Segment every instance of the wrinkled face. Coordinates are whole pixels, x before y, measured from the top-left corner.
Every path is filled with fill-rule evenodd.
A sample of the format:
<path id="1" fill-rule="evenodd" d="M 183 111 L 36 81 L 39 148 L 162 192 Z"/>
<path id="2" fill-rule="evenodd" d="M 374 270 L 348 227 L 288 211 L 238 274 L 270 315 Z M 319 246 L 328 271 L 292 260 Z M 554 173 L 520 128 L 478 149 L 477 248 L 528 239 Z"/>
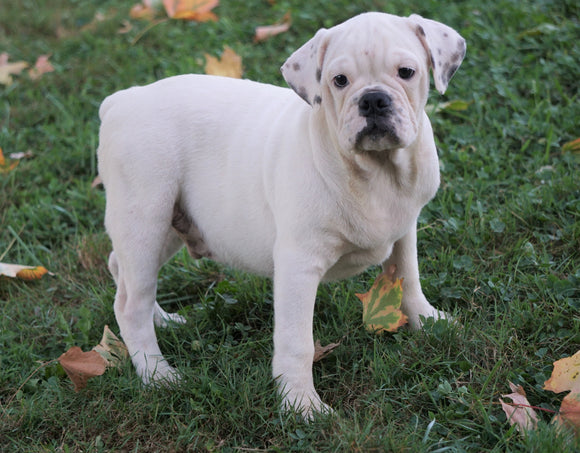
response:
<path id="1" fill-rule="evenodd" d="M 408 147 L 416 140 L 428 95 L 429 83 L 429 67 L 433 70 L 436 86 L 443 93 L 451 77 L 461 62 L 465 53 L 465 41 L 454 30 L 440 23 L 416 16 L 406 18 L 380 13 L 367 13 L 355 17 L 328 30 L 323 29 L 289 58 L 282 68 L 283 75 L 290 86 L 314 108 L 314 113 L 325 121 L 342 150 L 357 152 L 377 152 Z"/>
<path id="2" fill-rule="evenodd" d="M 426 102 L 428 91 L 428 75 L 427 55 L 419 40 L 409 27 L 394 29 L 355 28 L 348 33 L 339 33 L 329 42 L 321 73 L 321 96 L 320 103 L 330 127 L 334 128 L 341 148 L 358 151 L 380 151 L 406 147 L 416 140 L 418 132 L 418 123 Z"/>

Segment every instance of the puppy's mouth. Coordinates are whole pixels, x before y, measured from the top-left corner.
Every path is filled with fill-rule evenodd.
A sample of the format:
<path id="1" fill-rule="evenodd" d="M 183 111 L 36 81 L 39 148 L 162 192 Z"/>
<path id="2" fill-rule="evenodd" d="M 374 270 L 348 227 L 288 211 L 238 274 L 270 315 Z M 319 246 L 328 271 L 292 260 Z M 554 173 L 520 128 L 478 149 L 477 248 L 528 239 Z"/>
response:
<path id="1" fill-rule="evenodd" d="M 394 110 L 393 101 L 390 95 L 382 91 L 369 91 L 360 98 L 358 105 L 359 115 L 366 120 L 366 126 L 357 133 L 355 140 L 355 149 L 362 151 L 379 151 L 392 149 L 400 147 L 400 139 L 393 124 Z"/>
<path id="2" fill-rule="evenodd" d="M 362 130 L 357 133 L 355 140 L 355 149 L 361 151 L 386 151 L 398 148 L 401 146 L 401 141 L 395 130 L 394 126 L 384 119 L 375 119 L 367 118 L 367 124 Z"/>

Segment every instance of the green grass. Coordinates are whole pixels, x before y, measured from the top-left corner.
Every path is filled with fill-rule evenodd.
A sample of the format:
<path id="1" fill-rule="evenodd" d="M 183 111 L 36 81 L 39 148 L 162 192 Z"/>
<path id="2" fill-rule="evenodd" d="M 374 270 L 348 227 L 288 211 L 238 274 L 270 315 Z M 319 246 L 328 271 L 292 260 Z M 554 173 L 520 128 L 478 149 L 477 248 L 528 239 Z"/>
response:
<path id="1" fill-rule="evenodd" d="M 509 391 L 508 380 L 523 385 L 533 406 L 556 410 L 563 396 L 541 390 L 554 361 L 580 350 L 580 155 L 562 152 L 562 145 L 579 136 L 580 27 L 576 0 L 538 1 L 455 2 L 382 0 L 304 2 L 280 0 L 223 1 L 217 10 L 219 22 L 202 24 L 167 21 L 146 30 L 147 24 L 135 21 L 129 34 L 116 34 L 132 3 L 115 0 L 25 0 L 0 3 L 0 52 L 33 63 L 39 54 L 50 54 L 57 71 L 33 82 L 24 74 L 8 87 L 0 86 L 0 145 L 6 155 L 31 149 L 36 157 L 22 161 L 15 171 L 0 176 L 0 261 L 44 265 L 57 275 L 33 283 L 0 278 L 0 451 L 406 451 L 410 452 L 515 451 L 527 452 L 580 451 L 580 446 L 548 425 L 552 415 L 543 411 L 538 431 L 523 437 L 509 426 L 497 400 Z M 432 91 L 431 104 L 457 99 L 471 102 L 466 112 L 442 112 L 431 115 L 441 158 L 442 185 L 436 198 L 425 209 L 420 217 L 419 250 L 424 292 L 436 307 L 456 313 L 462 326 L 430 322 L 424 331 L 374 336 L 361 326 L 361 307 L 354 294 L 370 287 L 378 269 L 344 282 L 321 286 L 316 307 L 315 336 L 324 343 L 342 341 L 341 346 L 314 367 L 316 388 L 338 414 L 306 424 L 279 412 L 270 370 L 272 324 L 272 286 L 268 281 L 180 254 L 160 272 L 159 300 L 167 309 L 185 314 L 189 325 L 158 331 L 161 348 L 186 378 L 174 389 L 143 389 L 130 364 L 92 380 L 77 394 L 54 359 L 74 344 L 88 350 L 98 343 L 105 323 L 118 333 L 112 307 L 114 287 L 105 265 L 110 245 L 103 229 L 104 193 L 89 186 L 95 175 L 99 103 L 113 91 L 179 73 L 203 71 L 204 53 L 218 55 L 226 44 L 242 56 L 246 77 L 283 85 L 278 69 L 285 58 L 321 26 L 331 26 L 359 12 L 376 9 L 403 15 L 415 12 L 453 26 L 468 40 L 468 54 L 444 98 Z M 289 32 L 261 44 L 252 43 L 253 27 L 278 21 L 290 9 L 294 24 Z M 91 24 L 97 11 L 105 20 Z"/>

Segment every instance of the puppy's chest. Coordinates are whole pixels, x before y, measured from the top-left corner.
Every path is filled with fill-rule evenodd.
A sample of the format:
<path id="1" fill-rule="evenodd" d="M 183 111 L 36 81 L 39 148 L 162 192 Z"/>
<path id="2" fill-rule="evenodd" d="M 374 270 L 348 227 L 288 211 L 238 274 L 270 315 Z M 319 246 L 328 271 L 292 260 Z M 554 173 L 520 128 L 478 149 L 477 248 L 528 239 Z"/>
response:
<path id="1" fill-rule="evenodd" d="M 341 233 L 342 243 L 340 256 L 333 268 L 331 274 L 343 275 L 354 274 L 371 265 L 380 264 L 390 256 L 394 243 L 406 235 L 415 223 L 421 207 L 415 201 L 405 197 L 392 197 L 388 199 L 376 198 L 342 213 L 343 225 Z"/>

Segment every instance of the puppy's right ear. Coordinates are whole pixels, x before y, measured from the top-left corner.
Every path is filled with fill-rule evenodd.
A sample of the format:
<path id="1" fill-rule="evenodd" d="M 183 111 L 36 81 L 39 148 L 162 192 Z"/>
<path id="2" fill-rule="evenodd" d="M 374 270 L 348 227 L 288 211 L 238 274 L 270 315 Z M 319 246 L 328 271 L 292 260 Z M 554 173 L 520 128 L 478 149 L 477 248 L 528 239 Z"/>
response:
<path id="1" fill-rule="evenodd" d="M 293 90 L 310 105 L 320 104 L 321 100 L 321 90 L 320 86 L 323 62 L 328 44 L 329 32 L 325 29 L 320 29 L 315 36 L 298 49 L 289 57 L 281 68 L 284 79 Z"/>

